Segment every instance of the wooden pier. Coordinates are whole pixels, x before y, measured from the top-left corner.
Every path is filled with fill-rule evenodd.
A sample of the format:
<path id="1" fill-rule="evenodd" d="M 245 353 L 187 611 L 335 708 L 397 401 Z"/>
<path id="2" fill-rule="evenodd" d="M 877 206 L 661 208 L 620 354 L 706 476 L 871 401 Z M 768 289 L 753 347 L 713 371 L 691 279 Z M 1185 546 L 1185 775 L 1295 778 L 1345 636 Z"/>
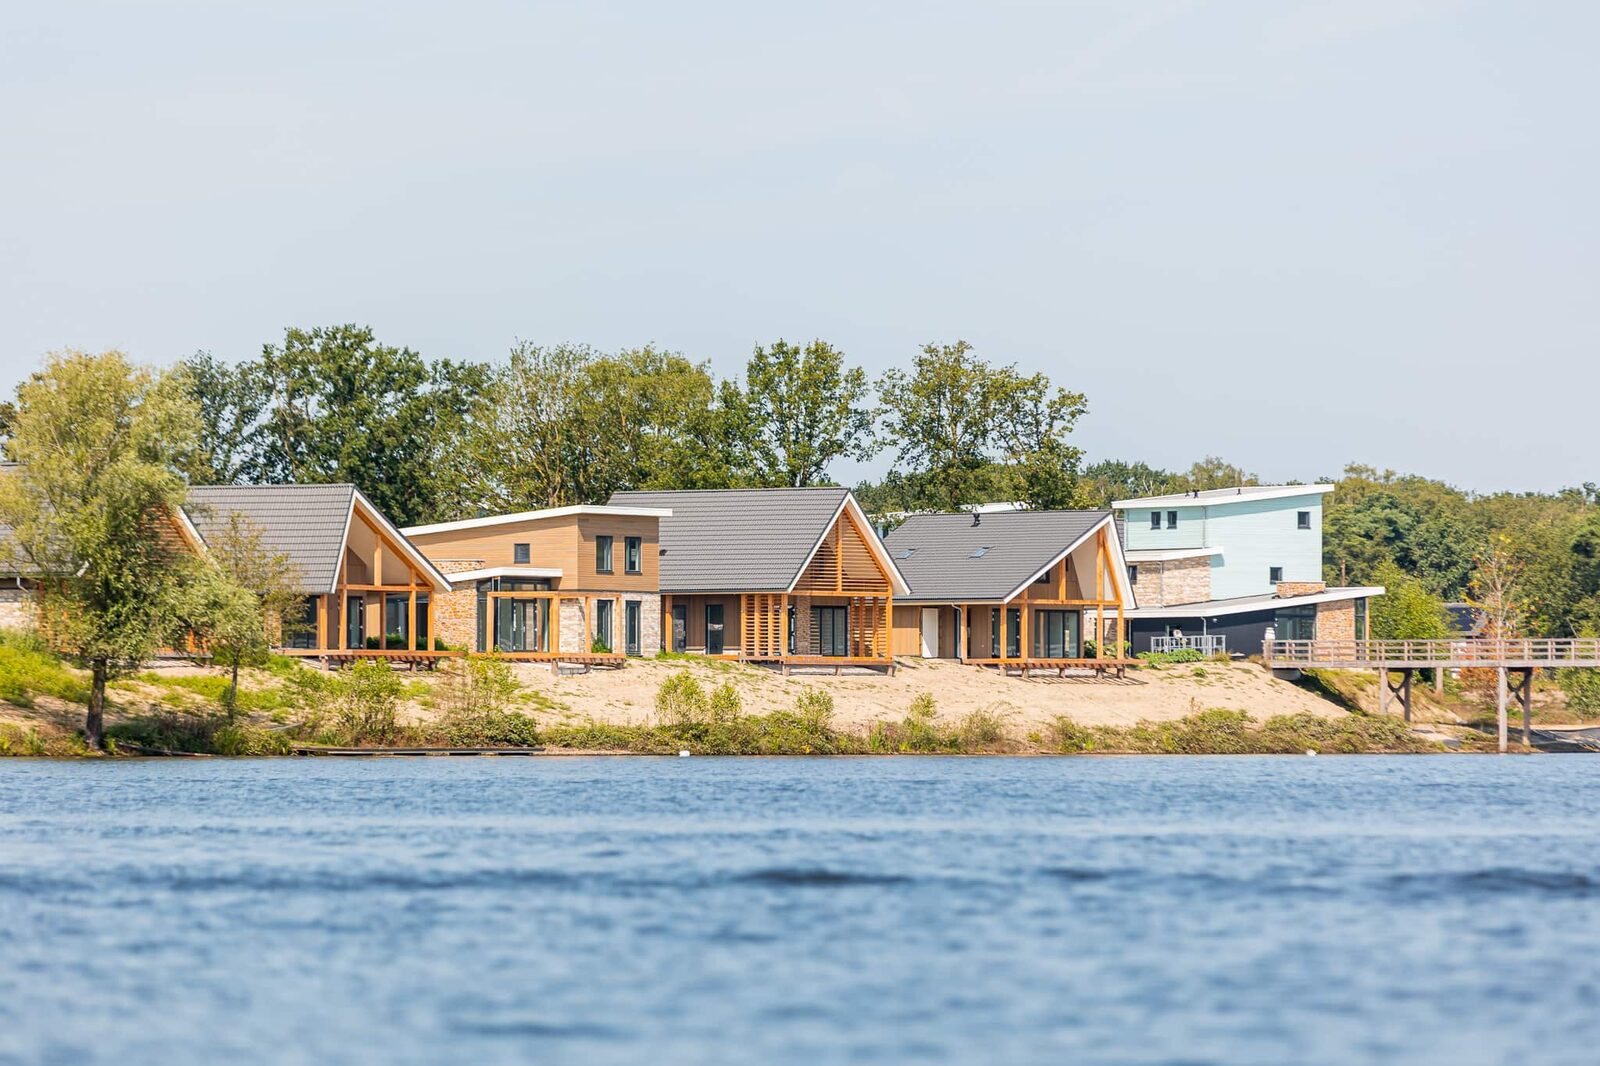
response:
<path id="1" fill-rule="evenodd" d="M 1268 640 L 1263 647 L 1265 665 L 1274 670 L 1325 669 L 1376 669 L 1379 673 L 1380 710 L 1386 713 L 1391 698 L 1400 701 L 1405 721 L 1410 722 L 1413 674 L 1422 669 L 1433 670 L 1436 689 L 1441 689 L 1444 669 L 1491 669 L 1497 672 L 1497 726 L 1499 751 L 1507 751 L 1507 708 L 1514 697 L 1522 709 L 1524 744 L 1531 742 L 1531 699 L 1533 674 L 1538 669 L 1600 668 L 1600 638 L 1533 638 L 1525 639 L 1395 640 Z"/>

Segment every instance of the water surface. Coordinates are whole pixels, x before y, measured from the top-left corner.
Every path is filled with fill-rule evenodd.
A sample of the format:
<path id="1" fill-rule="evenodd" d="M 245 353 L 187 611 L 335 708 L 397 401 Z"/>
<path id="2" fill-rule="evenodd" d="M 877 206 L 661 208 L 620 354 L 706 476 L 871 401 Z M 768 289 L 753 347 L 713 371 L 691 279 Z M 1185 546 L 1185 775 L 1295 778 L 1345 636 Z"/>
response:
<path id="1" fill-rule="evenodd" d="M 0 1062 L 167 1064 L 194 1062 L 981 1063 L 1593 1063 L 1600 1059 L 1600 759 L 1545 757 L 1100 758 L 211 760 L 0 763 Z"/>

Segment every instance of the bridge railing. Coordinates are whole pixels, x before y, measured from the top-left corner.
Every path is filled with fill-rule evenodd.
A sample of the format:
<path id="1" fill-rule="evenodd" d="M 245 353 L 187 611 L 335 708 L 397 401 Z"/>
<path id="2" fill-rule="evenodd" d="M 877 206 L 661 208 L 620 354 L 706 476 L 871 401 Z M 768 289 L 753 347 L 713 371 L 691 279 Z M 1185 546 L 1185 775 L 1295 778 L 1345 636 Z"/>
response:
<path id="1" fill-rule="evenodd" d="M 1600 638 L 1549 638 L 1495 639 L 1473 638 L 1433 640 L 1272 640 L 1264 643 L 1263 654 L 1268 666 L 1290 666 L 1320 663 L 1346 663 L 1376 666 L 1385 663 L 1434 663 L 1458 665 L 1482 662 L 1486 665 L 1509 662 L 1532 662 L 1553 665 L 1600 662 Z"/>

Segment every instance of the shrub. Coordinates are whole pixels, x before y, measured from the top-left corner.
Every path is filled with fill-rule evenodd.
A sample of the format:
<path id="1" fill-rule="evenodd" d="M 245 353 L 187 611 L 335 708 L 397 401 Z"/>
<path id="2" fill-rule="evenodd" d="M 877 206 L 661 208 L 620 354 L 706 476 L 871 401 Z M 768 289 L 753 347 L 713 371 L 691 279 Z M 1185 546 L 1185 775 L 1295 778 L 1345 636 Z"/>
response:
<path id="1" fill-rule="evenodd" d="M 220 726 L 212 736 L 211 748 L 217 754 L 227 756 L 254 756 L 289 755 L 293 749 L 288 738 L 279 732 L 236 722 Z"/>
<path id="2" fill-rule="evenodd" d="M 334 715 L 354 743 L 388 740 L 396 733 L 399 701 L 404 684 L 386 661 L 362 661 L 353 665 L 344 675 L 334 678 L 331 687 Z"/>
<path id="3" fill-rule="evenodd" d="M 432 647 L 434 651 L 445 651 L 450 650 L 449 647 L 442 638 L 438 636 L 434 636 L 432 642 Z"/>
<path id="4" fill-rule="evenodd" d="M 32 706 L 34 695 L 44 694 L 73 703 L 87 704 L 89 686 L 58 656 L 51 652 L 37 635 L 27 631 L 0 631 L 0 699 L 18 706 Z"/>
<path id="5" fill-rule="evenodd" d="M 1097 745 L 1095 731 L 1080 725 L 1066 715 L 1060 715 L 1053 719 L 1048 730 L 1049 741 L 1054 750 L 1065 753 L 1085 752 L 1095 750 Z"/>
<path id="6" fill-rule="evenodd" d="M 1600 670 L 1570 668 L 1558 670 L 1556 675 L 1558 684 L 1566 696 L 1570 708 L 1579 711 L 1591 711 L 1600 710 Z"/>
<path id="7" fill-rule="evenodd" d="M 385 645 L 386 649 L 405 650 L 407 647 L 407 639 L 403 634 L 396 632 L 392 632 L 385 635 Z"/>
<path id="8" fill-rule="evenodd" d="M 702 724 L 708 716 L 708 704 L 702 685 L 686 670 L 670 676 L 661 683 L 655 696 L 655 708 L 658 720 L 664 726 L 682 726 Z"/>
<path id="9" fill-rule="evenodd" d="M 450 745 L 464 747 L 489 746 L 531 747 L 539 744 L 539 731 L 533 718 L 510 709 L 510 704 L 518 697 L 519 687 L 509 664 L 492 656 L 467 656 L 449 665 L 441 682 L 433 691 L 442 703 L 444 714 L 441 728 L 445 739 Z"/>
<path id="10" fill-rule="evenodd" d="M 727 723 L 736 720 L 742 713 L 742 701 L 738 692 L 730 682 L 725 681 L 712 690 L 709 701 L 710 718 L 716 723 Z"/>
<path id="11" fill-rule="evenodd" d="M 805 728 L 819 735 L 829 732 L 834 711 L 834 702 L 831 694 L 824 690 L 807 686 L 796 699 L 795 712 L 796 717 Z"/>
<path id="12" fill-rule="evenodd" d="M 597 637 L 592 640 L 590 651 L 594 654 L 610 654 L 612 650 L 609 644 L 604 640 Z"/>
<path id="13" fill-rule="evenodd" d="M 1000 743 L 1004 738 L 1004 721 L 1001 715 L 989 709 L 981 708 L 970 712 L 962 718 L 957 728 L 957 736 L 960 751 L 972 751 L 992 747 Z"/>
<path id="14" fill-rule="evenodd" d="M 1143 652 L 1136 657 L 1149 665 L 1161 665 L 1199 662 L 1205 660 L 1206 656 L 1197 649 L 1189 648 L 1183 648 L 1168 652 Z"/>
<path id="15" fill-rule="evenodd" d="M 372 635 L 365 638 L 364 644 L 366 649 L 372 650 L 376 650 L 380 648 L 380 642 L 378 636 Z"/>

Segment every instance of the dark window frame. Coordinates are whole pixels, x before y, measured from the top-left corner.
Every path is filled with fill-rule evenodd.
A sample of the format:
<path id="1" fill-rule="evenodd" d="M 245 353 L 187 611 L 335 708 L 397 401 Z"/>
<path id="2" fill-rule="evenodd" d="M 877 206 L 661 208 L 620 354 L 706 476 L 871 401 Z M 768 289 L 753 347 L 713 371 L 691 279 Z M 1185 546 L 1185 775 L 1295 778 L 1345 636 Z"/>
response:
<path id="1" fill-rule="evenodd" d="M 531 563 L 531 543 L 513 543 L 513 565 L 527 565 Z"/>
<path id="2" fill-rule="evenodd" d="M 1276 584 L 1284 581 L 1284 568 L 1281 566 L 1269 566 L 1269 582 Z"/>
<path id="3" fill-rule="evenodd" d="M 1137 564 L 1128 564 L 1127 570 L 1129 586 L 1137 585 L 1139 568 Z"/>
<path id="4" fill-rule="evenodd" d="M 614 537 L 610 535 L 597 535 L 595 539 L 596 556 L 595 561 L 597 573 L 610 574 L 614 572 Z"/>
<path id="5" fill-rule="evenodd" d="M 1153 530 L 1159 530 L 1162 526 L 1162 512 L 1158 510 L 1150 511 L 1150 528 Z"/>
<path id="6" fill-rule="evenodd" d="M 1312 530 L 1311 511 L 1297 511 L 1297 530 Z"/>
<path id="7" fill-rule="evenodd" d="M 1166 528 L 1170 529 L 1174 529 L 1178 527 L 1179 512 L 1175 510 L 1169 510 L 1167 513 L 1167 524 Z"/>
<path id="8" fill-rule="evenodd" d="M 642 536 L 624 536 L 624 573 L 629 574 L 642 574 Z"/>

